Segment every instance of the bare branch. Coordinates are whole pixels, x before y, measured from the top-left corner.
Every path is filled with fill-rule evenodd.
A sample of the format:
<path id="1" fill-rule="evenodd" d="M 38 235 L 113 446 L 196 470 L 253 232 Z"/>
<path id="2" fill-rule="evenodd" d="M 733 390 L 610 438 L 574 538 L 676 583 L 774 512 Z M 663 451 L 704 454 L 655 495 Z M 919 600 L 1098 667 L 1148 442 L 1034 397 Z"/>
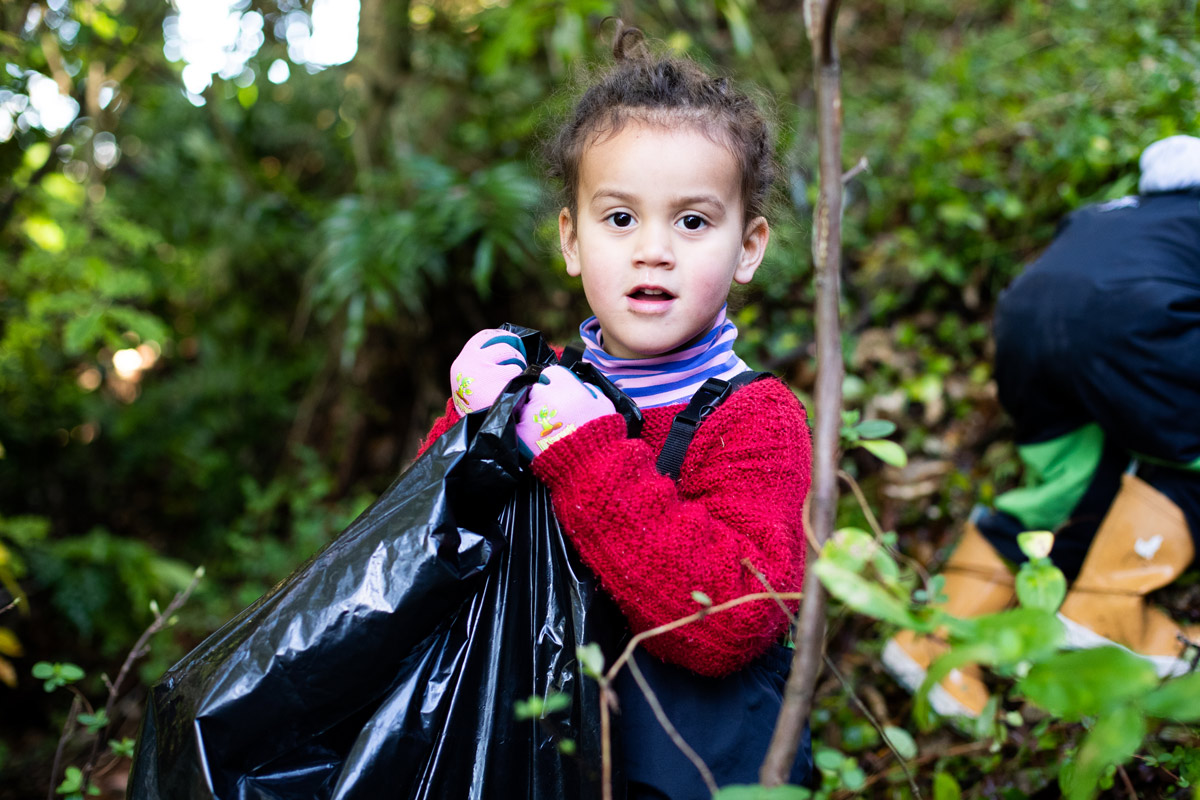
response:
<path id="1" fill-rule="evenodd" d="M 98 760 L 101 745 L 107 740 L 107 733 L 112 724 L 112 717 L 119 694 L 119 689 L 135 662 L 149 652 L 149 640 L 168 625 L 173 615 L 180 609 L 190 596 L 204 575 L 203 567 L 196 570 L 190 583 L 186 588 L 176 594 L 163 612 L 156 615 L 155 619 L 140 636 L 127 655 L 114 681 L 108 683 L 109 690 L 104 712 L 107 723 L 96 735 L 87 761 L 82 770 L 83 781 L 85 786 Z"/>
<path id="2" fill-rule="evenodd" d="M 54 800 L 56 784 L 62 764 L 62 758 L 66 744 L 73 729 L 79 710 L 81 695 L 74 694 L 71 705 L 56 749 L 51 771 L 51 778 L 46 800 Z"/>
<path id="3" fill-rule="evenodd" d="M 846 185 L 858 175 L 869 169 L 869 161 L 866 156 L 862 156 L 856 164 L 842 175 L 842 184 Z"/>
<path id="4" fill-rule="evenodd" d="M 901 766 L 909 783 L 914 797 L 919 800 L 922 796 L 911 771 L 905 759 L 896 749 L 884 730 L 882 725 L 870 710 L 858 696 L 848 681 L 838 669 L 832 659 L 826 656 L 824 660 L 826 665 L 838 680 L 880 736 Z"/>
<path id="5" fill-rule="evenodd" d="M 632 637 L 622 653 L 605 674 L 605 679 L 610 682 L 629 659 L 634 649 L 643 641 L 666 633 L 688 624 L 698 621 L 706 616 L 752 601 L 773 599 L 790 600 L 802 600 L 803 592 L 776 593 L 772 592 L 762 592 L 744 595 L 714 606 L 704 608 L 693 614 L 644 631 Z"/>
<path id="6" fill-rule="evenodd" d="M 700 620 L 711 614 L 720 612 L 751 601 L 772 599 L 779 603 L 790 618 L 784 600 L 800 600 L 803 596 L 801 592 L 779 593 L 769 590 L 768 592 L 748 594 L 711 607 L 706 607 L 693 614 L 639 633 L 632 638 L 622 653 L 604 675 L 597 677 L 601 692 L 602 782 L 602 800 L 612 800 L 612 767 L 610 721 L 610 707 L 616 707 L 616 699 L 610 688 L 612 680 L 627 663 L 634 678 L 650 705 L 661 725 L 684 755 L 695 764 L 713 793 L 717 791 L 711 775 L 704 763 L 679 735 L 663 711 L 657 699 L 632 658 L 633 651 L 642 642 Z M 760 581 L 767 583 L 765 577 L 758 573 L 746 558 L 741 562 L 759 577 Z"/>
<path id="7" fill-rule="evenodd" d="M 851 475 L 843 470 L 838 470 L 838 476 L 850 487 L 876 538 L 881 544 L 884 533 L 859 484 Z M 903 554 L 891 547 L 887 547 L 888 551 L 895 557 L 903 560 L 912 566 L 915 572 L 920 575 L 924 586 L 928 589 L 932 577 L 920 562 Z"/>
<path id="8" fill-rule="evenodd" d="M 812 45 L 817 104 L 820 188 L 813 229 L 813 254 L 816 296 L 817 383 L 815 393 L 813 481 L 809 498 L 815 552 L 819 552 L 833 528 L 836 511 L 840 411 L 843 374 L 839 309 L 842 189 L 841 110 L 840 75 L 835 38 L 838 0 L 806 0 L 804 7 L 805 21 Z M 793 663 L 772 741 L 760 771 L 760 783 L 769 787 L 783 785 L 794 761 L 811 707 L 812 692 L 824 647 L 825 596 L 813 570 L 808 570 Z"/>

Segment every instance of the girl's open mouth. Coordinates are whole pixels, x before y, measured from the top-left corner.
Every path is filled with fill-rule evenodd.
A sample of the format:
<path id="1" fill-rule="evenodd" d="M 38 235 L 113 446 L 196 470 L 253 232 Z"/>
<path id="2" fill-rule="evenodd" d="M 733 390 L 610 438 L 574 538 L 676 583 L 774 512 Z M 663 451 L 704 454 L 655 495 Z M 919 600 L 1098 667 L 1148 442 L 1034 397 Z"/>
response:
<path id="1" fill-rule="evenodd" d="M 628 295 L 632 299 L 640 301 L 655 302 L 664 302 L 674 299 L 673 295 L 665 290 L 656 288 L 639 287 Z"/>

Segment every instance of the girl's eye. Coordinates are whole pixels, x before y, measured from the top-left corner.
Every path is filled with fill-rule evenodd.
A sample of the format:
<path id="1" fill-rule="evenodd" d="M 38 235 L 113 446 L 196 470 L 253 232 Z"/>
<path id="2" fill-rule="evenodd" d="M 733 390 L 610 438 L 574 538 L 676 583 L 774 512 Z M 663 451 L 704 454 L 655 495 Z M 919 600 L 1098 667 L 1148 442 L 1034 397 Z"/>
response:
<path id="1" fill-rule="evenodd" d="M 688 230 L 693 231 L 700 230 L 707 224 L 703 217 L 694 214 L 690 214 L 684 216 L 680 221 L 683 226 Z"/>
<path id="2" fill-rule="evenodd" d="M 626 212 L 615 212 L 609 216 L 609 220 L 615 227 L 624 228 L 632 224 L 633 220 L 632 215 Z"/>

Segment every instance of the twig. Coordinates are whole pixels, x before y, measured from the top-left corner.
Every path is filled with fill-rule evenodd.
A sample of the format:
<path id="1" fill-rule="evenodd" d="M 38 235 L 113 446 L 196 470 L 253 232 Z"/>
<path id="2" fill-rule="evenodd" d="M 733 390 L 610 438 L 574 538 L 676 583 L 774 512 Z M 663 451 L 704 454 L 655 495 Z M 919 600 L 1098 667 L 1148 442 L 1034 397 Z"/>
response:
<path id="1" fill-rule="evenodd" d="M 836 514 L 839 429 L 843 374 L 839 304 L 842 192 L 842 173 L 840 68 L 836 47 L 836 22 L 839 0 L 805 0 L 803 9 L 812 51 L 818 114 L 819 198 L 814 217 L 812 246 L 816 300 L 817 385 L 814 393 L 815 409 L 813 479 L 809 500 L 812 507 L 812 531 L 818 553 L 832 530 Z M 811 710 L 812 692 L 824 647 L 825 595 L 813 570 L 808 570 L 792 667 L 772 739 L 760 770 L 760 782 L 766 787 L 783 786 L 799 748 L 803 728 Z"/>
<path id="2" fill-rule="evenodd" d="M 967 755 L 988 750 L 992 746 L 990 741 L 970 742 L 921 756 L 913 760 L 912 764 L 921 765 L 944 758 L 949 758 L 961 755 Z M 841 790 L 831 796 L 833 800 L 859 796 L 868 788 L 889 774 L 892 770 L 884 770 L 868 777 L 861 787 L 855 790 Z"/>
<path id="3" fill-rule="evenodd" d="M 1138 796 L 1126 771 L 1123 765 L 1117 765 L 1117 772 L 1120 776 L 1124 786 L 1131 800 L 1138 800 Z"/>
<path id="4" fill-rule="evenodd" d="M 17 597 L 12 600 L 12 601 L 2 608 L 0 608 L 0 615 L 8 612 L 20 604 L 21 598 Z"/>
<path id="5" fill-rule="evenodd" d="M 869 161 L 864 154 L 852 168 L 844 173 L 842 177 L 842 184 L 846 185 L 858 175 L 869 169 Z"/>
<path id="6" fill-rule="evenodd" d="M 848 681 L 838 669 L 832 659 L 826 655 L 824 659 L 826 665 L 833 673 L 856 704 L 879 734 L 902 768 L 909 783 L 914 797 L 920 800 L 921 794 L 906 760 L 898 751 L 887 735 L 882 725 L 858 696 Z"/>
<path id="7" fill-rule="evenodd" d="M 602 800 L 613 800 L 612 785 L 611 721 L 610 713 L 608 680 L 602 676 L 599 678 L 601 695 L 600 700 L 601 732 L 602 782 Z"/>
<path id="8" fill-rule="evenodd" d="M 605 679 L 610 682 L 629 659 L 634 649 L 643 641 L 669 632 L 683 626 L 700 620 L 709 615 L 752 601 L 778 598 L 784 600 L 799 600 L 803 598 L 803 592 L 776 593 L 772 592 L 761 592 L 744 595 L 714 606 L 704 608 L 693 614 L 658 626 L 639 633 L 632 637 L 622 653 L 605 674 Z"/>
<path id="9" fill-rule="evenodd" d="M 806 541 L 813 553 L 814 557 L 819 557 L 823 549 L 822 543 L 817 540 L 812 523 L 811 512 L 811 503 L 805 503 L 802 513 L 802 523 Z"/>
<path id="10" fill-rule="evenodd" d="M 855 479 L 844 470 L 838 469 L 838 475 L 849 487 L 853 493 L 877 540 L 882 544 L 884 532 L 868 502 L 861 487 Z M 922 564 L 891 547 L 886 547 L 892 555 L 908 562 L 920 576 L 924 585 L 928 588 L 931 577 Z"/>
<path id="11" fill-rule="evenodd" d="M 80 701 L 80 695 L 74 694 L 72 701 L 56 750 L 52 766 L 50 784 L 48 788 L 47 800 L 54 800 L 56 784 L 62 763 L 62 758 L 69 735 L 74 725 L 78 713 Z"/>
<path id="12" fill-rule="evenodd" d="M 705 763 L 683 738 L 666 715 L 656 695 L 648 684 L 636 662 L 636 658 L 631 657 L 628 661 L 628 666 L 633 677 L 646 698 L 657 720 L 674 744 L 695 767 L 700 773 L 710 794 L 715 795 L 719 789 L 711 772 Z"/>
<path id="13" fill-rule="evenodd" d="M 140 636 L 126 657 L 114 681 L 109 684 L 108 697 L 104 708 L 105 726 L 97 732 L 87 761 L 82 771 L 83 782 L 85 786 L 97 762 L 101 745 L 106 741 L 108 731 L 112 724 L 112 716 L 120 687 L 135 662 L 149 652 L 148 640 L 169 624 L 171 618 L 188 599 L 204 575 L 204 568 L 200 567 L 194 572 L 192 580 L 185 589 L 177 593 L 162 613 L 157 613 L 155 619 Z"/>
<path id="14" fill-rule="evenodd" d="M 755 568 L 748 558 L 743 558 L 740 563 L 752 573 L 775 599 L 777 604 L 789 620 L 790 624 L 794 627 L 798 623 L 798 619 L 778 596 L 778 594 L 765 576 Z"/>
<path id="15" fill-rule="evenodd" d="M 612 773 L 610 704 L 614 702 L 610 686 L 612 681 L 624 665 L 629 664 L 631 673 L 653 710 L 657 719 L 678 747 L 697 767 L 714 793 L 716 789 L 707 767 L 679 735 L 662 710 L 656 696 L 644 679 L 632 658 L 633 651 L 642 642 L 700 620 L 711 614 L 716 613 L 756 600 L 773 599 L 782 605 L 784 600 L 800 600 L 803 596 L 802 592 L 780 593 L 770 591 L 744 595 L 714 606 L 704 608 L 693 614 L 636 634 L 605 674 L 597 677 L 601 693 L 601 708 L 602 800 L 612 800 Z M 759 574 L 745 558 L 742 563 L 757 574 Z M 760 579 L 765 583 L 767 579 L 760 575 Z"/>

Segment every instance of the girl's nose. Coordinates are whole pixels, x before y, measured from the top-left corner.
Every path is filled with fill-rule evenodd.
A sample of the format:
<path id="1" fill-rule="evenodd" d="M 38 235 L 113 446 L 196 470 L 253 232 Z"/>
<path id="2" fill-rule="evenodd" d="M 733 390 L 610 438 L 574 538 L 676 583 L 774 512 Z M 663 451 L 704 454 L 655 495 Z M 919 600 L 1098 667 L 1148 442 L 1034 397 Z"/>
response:
<path id="1" fill-rule="evenodd" d="M 671 268 L 674 264 L 674 258 L 671 237 L 669 227 L 665 229 L 661 226 L 650 224 L 643 224 L 638 232 L 638 237 L 634 254 L 634 262 L 636 266 L 662 267 Z"/>

